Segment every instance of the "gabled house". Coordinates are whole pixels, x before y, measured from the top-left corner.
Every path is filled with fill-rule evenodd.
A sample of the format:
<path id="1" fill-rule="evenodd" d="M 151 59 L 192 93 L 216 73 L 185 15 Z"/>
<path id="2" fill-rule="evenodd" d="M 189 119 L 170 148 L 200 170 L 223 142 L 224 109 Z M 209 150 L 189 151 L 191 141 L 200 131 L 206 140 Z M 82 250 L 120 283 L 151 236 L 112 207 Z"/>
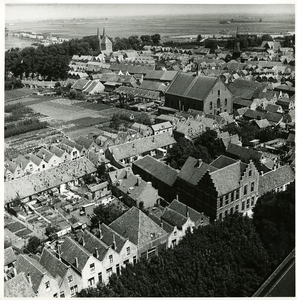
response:
<path id="1" fill-rule="evenodd" d="M 149 259 L 153 256 L 158 255 L 159 251 L 167 248 L 168 233 L 158 225 L 143 212 L 136 207 L 132 207 L 126 212 L 110 224 L 109 227 L 125 238 L 129 239 L 137 248 L 138 254 L 138 258 L 145 258 Z"/>
<path id="2" fill-rule="evenodd" d="M 31 153 L 25 156 L 28 160 L 32 161 L 33 165 L 33 168 L 34 172 L 32 173 L 37 173 L 41 171 L 43 171 L 47 169 L 47 163 L 43 160 L 44 159 L 39 157 L 34 154 Z"/>
<path id="3" fill-rule="evenodd" d="M 22 272 L 18 274 L 13 278 L 9 280 L 4 282 L 4 297 L 11 298 L 18 298 L 16 297 L 25 298 L 34 298 L 37 296 L 36 295 L 26 276 L 27 275 L 23 272 Z"/>
<path id="4" fill-rule="evenodd" d="M 16 273 L 15 266 L 15 264 L 17 257 L 11 245 L 10 247 L 9 247 L 5 249 L 4 250 L 4 276 L 5 280 L 15 277 Z"/>
<path id="5" fill-rule="evenodd" d="M 58 297 L 59 293 L 59 286 L 57 281 L 38 261 L 28 256 L 29 255 L 19 254 L 16 262 L 15 266 L 17 273 L 24 273 L 28 281 L 34 292 L 37 297 L 48 297 L 46 298 Z"/>
<path id="6" fill-rule="evenodd" d="M 177 186 L 180 201 L 200 212 L 204 212 L 209 217 L 211 221 L 218 219 L 223 219 L 226 215 L 234 213 L 236 211 L 249 214 L 252 208 L 255 204 L 258 191 L 259 174 L 252 160 L 247 164 L 241 162 L 222 155 L 210 164 L 205 163 L 192 157 L 188 158 L 178 175 Z"/>
<path id="7" fill-rule="evenodd" d="M 59 158 L 60 162 L 61 163 L 66 162 L 64 161 L 70 160 L 70 156 L 66 151 L 66 150 L 56 147 L 58 146 L 52 145 L 51 145 L 49 149 L 49 151 L 57 157 Z"/>
<path id="8" fill-rule="evenodd" d="M 168 132 L 171 136 L 172 134 L 173 127 L 172 125 L 169 121 L 165 121 L 167 122 L 158 123 L 151 126 L 153 130 L 154 134 L 155 135 Z"/>
<path id="9" fill-rule="evenodd" d="M 7 160 L 5 163 L 4 178 L 5 181 L 7 181 L 22 177 L 23 175 L 24 177 L 24 173 L 21 167 L 16 163 L 15 163 L 12 161 Z"/>
<path id="10" fill-rule="evenodd" d="M 77 145 L 78 144 L 86 150 L 84 151 L 94 151 L 98 150 L 99 152 L 100 147 L 97 145 L 93 139 L 89 139 L 82 136 L 80 136 L 76 141 Z"/>
<path id="11" fill-rule="evenodd" d="M 60 145 L 60 147 L 66 151 L 70 156 L 71 160 L 78 158 L 85 155 L 86 151 L 86 149 L 81 145 L 77 143 L 65 138 L 66 139 L 63 139 Z"/>
<path id="12" fill-rule="evenodd" d="M 183 137 L 191 140 L 199 136 L 204 132 L 206 131 L 206 125 L 202 121 L 189 118 L 188 120 L 178 122 L 175 127 L 173 133 L 174 138 L 177 140 L 181 137 Z"/>
<path id="13" fill-rule="evenodd" d="M 61 244 L 60 255 L 62 262 L 69 266 L 81 277 L 82 281 L 82 288 L 95 287 L 99 280 L 98 276 L 102 271 L 102 265 L 100 261 L 96 258 L 97 254 L 95 247 L 90 252 L 77 242 L 70 237 L 66 237 L 63 243 Z"/>
<path id="14" fill-rule="evenodd" d="M 27 158 L 20 154 L 14 160 L 14 162 L 22 168 L 23 172 L 24 175 L 31 174 L 35 171 L 36 171 L 37 166 L 30 160 L 27 159 Z"/>
<path id="15" fill-rule="evenodd" d="M 40 259 L 40 263 L 53 277 L 57 279 L 59 286 L 60 292 L 59 297 L 63 298 L 64 297 L 74 297 L 82 288 L 82 279 L 70 266 L 62 262 L 59 251 L 57 251 L 57 254 L 50 252 L 48 249 L 44 248 L 41 255 Z"/>
<path id="16" fill-rule="evenodd" d="M 61 162 L 61 160 L 55 155 L 46 149 L 45 148 L 41 148 L 36 155 L 38 157 L 41 159 L 43 159 L 46 163 L 47 168 L 52 168 L 50 167 L 58 166 Z"/>
<path id="17" fill-rule="evenodd" d="M 146 125 L 135 122 L 134 122 L 131 127 L 131 129 L 137 131 L 135 132 L 139 132 L 143 137 L 145 137 L 149 136 L 153 134 L 153 132 L 152 128 Z"/>
<path id="18" fill-rule="evenodd" d="M 103 223 L 101 223 L 96 230 L 96 236 L 109 247 L 114 249 L 118 254 L 120 259 L 120 265 L 123 266 L 127 266 L 125 265 L 129 263 L 134 265 L 137 261 L 138 257 L 137 248 L 129 239 L 125 238 L 115 231 L 110 227 Z"/>
<path id="19" fill-rule="evenodd" d="M 230 143 L 226 149 L 226 154 L 230 157 L 234 159 L 240 159 L 242 162 L 247 163 L 251 160 L 259 162 L 264 159 L 264 157 L 262 153 L 253 149 L 248 148 L 244 147 L 234 144 Z"/>

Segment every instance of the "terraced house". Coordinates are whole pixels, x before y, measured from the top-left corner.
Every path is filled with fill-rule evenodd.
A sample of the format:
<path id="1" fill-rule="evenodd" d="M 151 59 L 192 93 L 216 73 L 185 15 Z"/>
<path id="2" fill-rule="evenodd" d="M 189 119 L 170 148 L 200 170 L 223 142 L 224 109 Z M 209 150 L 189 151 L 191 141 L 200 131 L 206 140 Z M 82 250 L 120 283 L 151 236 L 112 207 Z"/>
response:
<path id="1" fill-rule="evenodd" d="M 209 216 L 211 221 L 218 219 L 223 219 L 226 215 L 231 214 L 236 211 L 247 214 L 251 213 L 251 208 L 255 205 L 258 193 L 259 173 L 251 160 L 248 164 L 223 156 L 221 156 L 210 164 L 205 163 L 192 157 L 189 157 L 178 175 L 177 184 L 177 190 L 179 194 L 180 201 Z"/>

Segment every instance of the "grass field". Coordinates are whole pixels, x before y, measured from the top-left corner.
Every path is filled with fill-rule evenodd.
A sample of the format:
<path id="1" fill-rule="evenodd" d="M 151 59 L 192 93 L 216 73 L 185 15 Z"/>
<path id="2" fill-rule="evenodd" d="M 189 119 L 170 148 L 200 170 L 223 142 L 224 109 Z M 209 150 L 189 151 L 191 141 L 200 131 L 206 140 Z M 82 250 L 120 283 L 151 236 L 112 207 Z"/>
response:
<path id="1" fill-rule="evenodd" d="M 33 90 L 29 88 L 20 88 L 22 89 L 18 89 L 7 91 L 5 91 L 5 102 L 18 98 L 24 97 L 29 95 L 33 94 L 34 90 Z"/>
<path id="2" fill-rule="evenodd" d="M 26 106 L 32 105 L 38 103 L 47 102 L 52 100 L 56 98 L 52 97 L 53 96 L 43 96 L 33 95 L 29 95 L 29 96 L 24 98 L 20 98 L 15 100 L 6 101 L 5 104 L 6 105 L 16 104 L 20 103 Z"/>
<path id="3" fill-rule="evenodd" d="M 110 106 L 104 104 L 98 103 L 82 102 L 80 103 L 78 103 L 74 104 L 74 105 L 85 108 L 91 109 L 97 111 L 101 111 L 106 109 L 110 109 Z"/>

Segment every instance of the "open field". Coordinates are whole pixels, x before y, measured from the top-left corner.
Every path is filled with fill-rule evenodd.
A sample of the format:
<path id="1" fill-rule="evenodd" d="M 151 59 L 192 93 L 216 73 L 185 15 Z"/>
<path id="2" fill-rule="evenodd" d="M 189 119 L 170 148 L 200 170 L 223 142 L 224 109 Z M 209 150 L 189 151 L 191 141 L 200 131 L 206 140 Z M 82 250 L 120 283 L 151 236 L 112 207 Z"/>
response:
<path id="1" fill-rule="evenodd" d="M 5 97 L 5 105 L 9 105 L 21 103 L 24 105 L 28 106 L 33 104 L 38 103 L 50 101 L 56 98 L 52 96 L 45 96 L 33 95 L 29 95 L 23 98 L 18 98 L 13 100 L 9 100 L 7 101 Z"/>
<path id="2" fill-rule="evenodd" d="M 5 104 L 13 104 L 9 101 L 18 98 L 24 97 L 29 95 L 33 94 L 34 90 L 33 90 L 29 88 L 20 88 L 22 89 L 18 89 L 7 91 L 5 91 L 5 102 L 9 102 L 8 101 L 10 102 Z"/>

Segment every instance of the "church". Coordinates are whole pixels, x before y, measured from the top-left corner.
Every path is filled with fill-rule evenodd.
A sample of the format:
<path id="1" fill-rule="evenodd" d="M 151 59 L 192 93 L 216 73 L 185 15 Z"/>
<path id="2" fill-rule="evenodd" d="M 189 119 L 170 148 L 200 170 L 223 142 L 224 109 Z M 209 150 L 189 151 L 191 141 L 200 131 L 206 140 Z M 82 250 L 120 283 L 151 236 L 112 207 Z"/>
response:
<path id="1" fill-rule="evenodd" d="M 99 42 L 99 49 L 101 52 L 101 53 L 109 55 L 113 51 L 112 48 L 112 43 L 108 37 L 106 36 L 105 32 L 105 28 L 103 28 L 103 35 L 101 39 L 99 29 L 98 27 L 97 31 L 97 35 Z"/>

